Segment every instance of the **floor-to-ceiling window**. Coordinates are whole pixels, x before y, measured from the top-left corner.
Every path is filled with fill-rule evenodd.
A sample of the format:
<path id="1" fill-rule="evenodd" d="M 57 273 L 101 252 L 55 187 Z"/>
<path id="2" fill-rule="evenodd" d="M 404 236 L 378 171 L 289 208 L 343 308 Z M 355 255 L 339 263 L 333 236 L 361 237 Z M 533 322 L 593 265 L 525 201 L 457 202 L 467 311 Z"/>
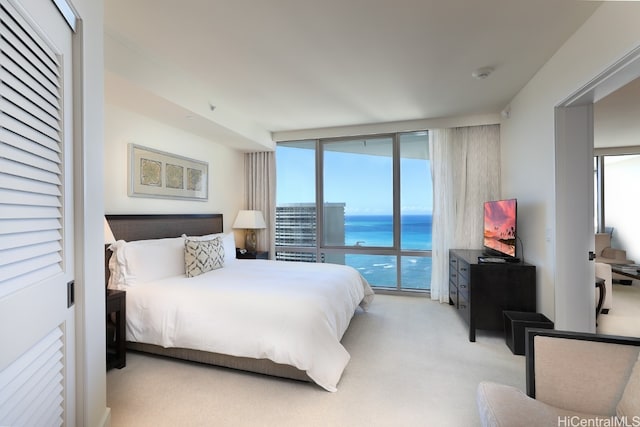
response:
<path id="1" fill-rule="evenodd" d="M 427 291 L 430 287 L 431 269 L 431 232 L 432 190 L 427 131 L 323 140 L 282 142 L 278 144 L 276 154 L 277 186 L 276 237 L 276 259 L 329 262 L 349 265 L 357 269 L 374 287 L 393 290 Z"/>
<path id="2" fill-rule="evenodd" d="M 598 231 L 612 233 L 612 246 L 627 250 L 627 258 L 637 260 L 640 255 L 640 245 L 637 238 L 640 234 L 640 226 L 637 220 L 637 214 L 640 204 L 637 191 L 634 184 L 640 179 L 640 156 L 638 147 L 631 147 L 620 153 L 614 150 L 599 149 L 595 161 L 595 174 L 596 225 Z"/>

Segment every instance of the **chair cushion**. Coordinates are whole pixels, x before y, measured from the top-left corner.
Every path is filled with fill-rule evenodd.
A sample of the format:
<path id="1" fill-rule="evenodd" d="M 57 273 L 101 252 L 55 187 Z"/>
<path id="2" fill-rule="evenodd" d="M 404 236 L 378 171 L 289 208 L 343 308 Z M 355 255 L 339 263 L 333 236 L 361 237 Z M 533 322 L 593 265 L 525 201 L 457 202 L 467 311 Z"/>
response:
<path id="1" fill-rule="evenodd" d="M 555 426 L 560 425 L 559 420 L 563 419 L 568 422 L 564 425 L 569 425 L 568 421 L 576 422 L 582 420 L 601 420 L 602 416 L 564 410 L 531 398 L 515 387 L 488 382 L 480 382 L 477 391 L 477 403 L 482 427 L 504 427 Z M 579 423 L 574 425 L 597 425 L 586 422 L 583 424 Z"/>
<path id="2" fill-rule="evenodd" d="M 638 358 L 638 347 L 620 344 L 554 337 L 536 336 L 534 340 L 535 346 L 535 399 L 571 411 L 592 413 L 609 416 L 615 415 L 617 405 L 628 381 L 631 368 Z"/>
<path id="3" fill-rule="evenodd" d="M 618 417 L 626 417 L 631 420 L 634 417 L 640 417 L 640 355 L 634 366 L 625 389 L 616 409 L 616 413 Z"/>

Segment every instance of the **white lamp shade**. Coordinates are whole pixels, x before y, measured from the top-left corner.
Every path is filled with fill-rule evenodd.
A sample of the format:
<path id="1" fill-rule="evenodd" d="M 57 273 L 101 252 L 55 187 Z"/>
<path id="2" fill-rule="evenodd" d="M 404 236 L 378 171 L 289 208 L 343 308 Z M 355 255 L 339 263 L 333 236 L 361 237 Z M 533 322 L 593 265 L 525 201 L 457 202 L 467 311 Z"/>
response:
<path id="1" fill-rule="evenodd" d="M 266 224 L 263 216 L 261 211 L 253 210 L 240 210 L 237 216 L 233 225 L 233 228 L 244 229 L 262 229 L 266 228 Z"/>
<path id="2" fill-rule="evenodd" d="M 111 244 L 116 242 L 116 240 L 106 218 L 104 218 L 104 243 L 107 244 Z"/>

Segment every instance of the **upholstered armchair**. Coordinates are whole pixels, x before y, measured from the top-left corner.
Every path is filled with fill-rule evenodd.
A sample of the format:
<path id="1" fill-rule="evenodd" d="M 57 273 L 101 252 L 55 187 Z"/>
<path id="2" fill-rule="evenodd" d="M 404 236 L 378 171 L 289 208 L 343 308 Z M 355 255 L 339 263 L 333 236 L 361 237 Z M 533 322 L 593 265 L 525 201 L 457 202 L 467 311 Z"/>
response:
<path id="1" fill-rule="evenodd" d="M 482 425 L 508 427 L 529 426 L 588 425 L 631 425 L 635 422 L 640 422 L 640 338 L 622 337 L 570 332 L 564 332 L 546 329 L 528 329 L 526 347 L 526 374 L 527 394 L 514 387 L 488 382 L 480 383 L 477 390 L 477 402 Z"/>
<path id="2" fill-rule="evenodd" d="M 611 235 L 608 233 L 595 233 L 595 246 L 596 262 L 600 262 L 612 264 L 633 264 L 635 261 L 626 259 L 626 251 L 624 250 L 611 247 Z"/>

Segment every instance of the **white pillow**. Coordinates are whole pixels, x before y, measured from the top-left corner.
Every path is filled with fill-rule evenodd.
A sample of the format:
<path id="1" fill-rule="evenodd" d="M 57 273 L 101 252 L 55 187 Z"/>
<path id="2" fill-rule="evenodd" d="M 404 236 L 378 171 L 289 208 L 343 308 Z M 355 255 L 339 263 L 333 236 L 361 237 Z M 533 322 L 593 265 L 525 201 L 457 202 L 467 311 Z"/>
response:
<path id="1" fill-rule="evenodd" d="M 222 240 L 225 253 L 225 263 L 232 262 L 236 260 L 236 252 L 235 237 L 233 231 L 223 236 Z"/>
<path id="2" fill-rule="evenodd" d="M 117 261 L 118 255 L 117 257 L 118 250 L 122 248 L 127 242 L 120 240 L 110 245 L 108 249 L 111 250 L 112 254 L 109 260 L 109 268 L 110 272 L 107 289 L 123 290 L 126 286 L 121 266 L 121 263 Z"/>
<path id="3" fill-rule="evenodd" d="M 150 282 L 167 277 L 185 275 L 184 262 L 184 238 L 178 237 L 176 238 L 141 240 L 131 242 L 119 241 L 109 247 L 115 255 L 114 268 L 110 269 L 114 280 L 109 281 L 109 288 L 122 289 L 127 286 L 133 286 L 137 284 Z"/>

